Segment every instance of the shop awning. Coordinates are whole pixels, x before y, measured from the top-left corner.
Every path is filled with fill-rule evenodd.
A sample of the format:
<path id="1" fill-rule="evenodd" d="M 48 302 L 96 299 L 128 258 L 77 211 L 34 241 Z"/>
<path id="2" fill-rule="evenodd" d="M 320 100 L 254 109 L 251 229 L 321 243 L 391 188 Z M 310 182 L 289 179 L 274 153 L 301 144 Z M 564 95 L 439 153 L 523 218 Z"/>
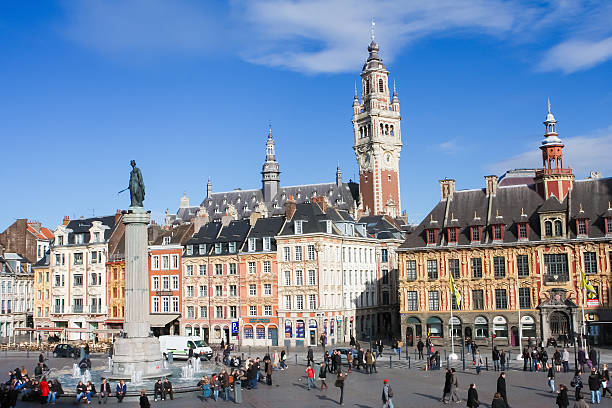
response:
<path id="1" fill-rule="evenodd" d="M 164 327 L 171 322 L 179 318 L 181 316 L 178 314 L 151 314 L 153 315 L 149 315 L 149 320 L 151 328 L 152 327 Z"/>

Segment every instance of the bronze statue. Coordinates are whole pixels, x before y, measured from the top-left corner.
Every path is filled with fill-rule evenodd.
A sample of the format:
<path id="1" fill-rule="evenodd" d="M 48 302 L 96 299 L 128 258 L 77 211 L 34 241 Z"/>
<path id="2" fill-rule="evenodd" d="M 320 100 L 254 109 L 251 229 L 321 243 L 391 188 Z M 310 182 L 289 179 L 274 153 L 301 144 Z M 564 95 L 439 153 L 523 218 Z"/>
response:
<path id="1" fill-rule="evenodd" d="M 131 207 L 143 207 L 143 203 L 145 196 L 145 188 L 142 176 L 140 169 L 136 167 L 136 162 L 132 159 L 130 163 L 133 168 L 130 175 L 129 187 L 128 188 L 130 191 Z"/>

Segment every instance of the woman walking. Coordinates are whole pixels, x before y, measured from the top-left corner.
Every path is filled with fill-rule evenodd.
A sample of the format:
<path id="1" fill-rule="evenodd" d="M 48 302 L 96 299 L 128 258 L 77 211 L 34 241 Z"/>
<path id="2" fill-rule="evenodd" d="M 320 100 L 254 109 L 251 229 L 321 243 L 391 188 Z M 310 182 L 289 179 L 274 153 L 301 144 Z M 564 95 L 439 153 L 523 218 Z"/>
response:
<path id="1" fill-rule="evenodd" d="M 560 388 L 556 400 L 556 404 L 557 404 L 559 408 L 568 408 L 569 404 L 569 400 L 567 392 L 567 387 L 561 383 Z"/>
<path id="2" fill-rule="evenodd" d="M 581 376 L 582 373 L 581 370 L 577 370 L 574 377 L 569 385 L 575 388 L 575 398 L 577 402 L 579 398 L 578 398 L 581 394 L 581 390 L 583 387 Z"/>
<path id="3" fill-rule="evenodd" d="M 346 376 L 341 370 L 338 370 L 337 379 L 336 377 L 335 386 L 339 388 L 340 388 L 340 398 L 339 403 L 340 405 L 344 405 L 343 400 L 344 387 Z"/>
<path id="4" fill-rule="evenodd" d="M 322 362 L 320 366 L 319 378 L 321 382 L 321 385 L 320 388 L 322 392 L 324 388 L 326 391 L 328 388 L 328 387 L 326 383 L 326 375 L 327 373 L 326 366 L 325 362 Z"/>
<path id="5" fill-rule="evenodd" d="M 555 392 L 555 387 L 554 383 L 555 377 L 555 373 L 553 368 L 551 364 L 547 364 L 548 374 L 548 385 L 550 389 L 550 392 L 553 393 Z"/>
<path id="6" fill-rule="evenodd" d="M 491 404 L 491 408 L 508 408 L 508 406 L 502 397 L 501 393 L 497 392 L 494 395 L 494 396 L 493 400 Z"/>
<path id="7" fill-rule="evenodd" d="M 477 408 L 479 405 L 478 394 L 476 389 L 476 385 L 472 383 L 470 385 L 468 390 L 467 405 L 468 408 Z"/>
<path id="8" fill-rule="evenodd" d="M 609 374 L 608 365 L 607 364 L 603 364 L 603 368 L 601 373 L 602 377 L 602 396 L 604 399 L 606 395 L 606 391 L 610 394 L 610 398 L 612 398 L 612 390 L 610 387 L 610 378 Z"/>

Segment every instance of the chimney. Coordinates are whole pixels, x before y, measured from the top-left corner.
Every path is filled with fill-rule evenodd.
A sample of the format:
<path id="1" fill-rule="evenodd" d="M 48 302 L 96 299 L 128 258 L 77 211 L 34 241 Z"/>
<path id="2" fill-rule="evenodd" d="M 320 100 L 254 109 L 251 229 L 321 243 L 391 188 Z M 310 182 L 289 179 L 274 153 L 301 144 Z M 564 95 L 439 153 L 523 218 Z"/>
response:
<path id="1" fill-rule="evenodd" d="M 452 200 L 455 190 L 455 180 L 446 178 L 442 180 L 440 180 L 441 196 L 441 200 L 448 200 L 446 199 Z"/>
<path id="2" fill-rule="evenodd" d="M 32 227 L 37 233 L 40 233 L 41 226 L 41 222 L 37 221 L 33 221 L 28 223 L 28 225 Z"/>
<path id="3" fill-rule="evenodd" d="M 292 219 L 296 211 L 296 204 L 292 195 L 290 195 L 287 200 L 285 204 L 285 215 L 288 221 Z"/>
<path id="4" fill-rule="evenodd" d="M 234 220 L 234 217 L 228 213 L 226 211 L 226 214 L 222 216 L 221 221 L 221 222 L 223 226 L 224 227 L 228 226 L 230 222 Z"/>
<path id="5" fill-rule="evenodd" d="M 326 214 L 328 205 L 326 200 L 325 197 L 321 196 L 318 197 L 318 202 L 321 209 Z"/>
<path id="6" fill-rule="evenodd" d="M 119 221 L 122 215 L 122 214 L 121 210 L 117 209 L 117 210 L 114 217 L 114 222 L 116 225 Z"/>
<path id="7" fill-rule="evenodd" d="M 252 226 L 254 226 L 257 220 L 261 218 L 262 216 L 263 215 L 259 212 L 255 211 L 253 212 L 252 212 L 249 218 L 250 224 Z"/>
<path id="8" fill-rule="evenodd" d="M 206 214 L 199 214 L 191 220 L 194 226 L 194 233 L 198 232 L 202 226 L 208 222 L 208 215 Z"/>
<path id="9" fill-rule="evenodd" d="M 486 184 L 486 195 L 487 197 L 496 195 L 496 193 L 498 185 L 498 177 L 495 175 L 488 175 L 490 176 L 485 176 Z"/>
<path id="10" fill-rule="evenodd" d="M 69 224 L 70 220 L 69 216 L 64 216 L 63 221 L 63 225 L 65 226 Z"/>

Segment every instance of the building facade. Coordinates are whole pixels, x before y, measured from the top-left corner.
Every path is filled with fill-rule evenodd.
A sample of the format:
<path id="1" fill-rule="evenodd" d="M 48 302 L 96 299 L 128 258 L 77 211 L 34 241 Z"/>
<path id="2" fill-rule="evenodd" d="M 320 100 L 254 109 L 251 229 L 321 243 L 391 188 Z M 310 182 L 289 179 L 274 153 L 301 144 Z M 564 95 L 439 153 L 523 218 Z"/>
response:
<path id="1" fill-rule="evenodd" d="M 51 306 L 51 280 L 50 257 L 50 251 L 47 251 L 46 255 L 39 260 L 32 268 L 34 277 L 33 286 L 34 297 L 33 302 L 33 321 L 35 329 L 48 328 L 52 327 L 50 316 Z M 41 339 L 42 337 L 44 333 L 41 333 Z"/>
<path id="2" fill-rule="evenodd" d="M 585 180 L 575 180 L 571 168 L 563 167 L 563 143 L 558 137 L 555 119 L 549 109 L 545 123 L 545 135 L 541 145 L 544 168 L 535 170 L 532 177 L 520 176 L 499 186 L 497 176 L 485 176 L 485 189 L 455 191 L 453 179 L 440 180 L 441 200 L 399 248 L 401 331 L 409 346 L 419 337 L 430 335 L 436 343 L 448 344 L 453 330 L 453 338 L 471 338 L 482 344 L 517 345 L 526 338 L 555 339 L 579 335 L 584 328 L 593 342 L 607 342 L 612 339 L 609 326 L 601 323 L 612 320 L 610 297 L 610 264 L 612 260 L 612 178 L 589 178 Z M 581 270 L 594 287 L 596 294 L 587 299 L 581 285 Z M 459 302 L 451 295 L 449 284 L 451 274 L 461 297 Z M 584 323 L 580 311 L 583 305 L 586 311 Z"/>
<path id="3" fill-rule="evenodd" d="M 6 252 L 18 253 L 27 260 L 30 264 L 34 264 L 43 257 L 49 248 L 53 239 L 53 234 L 48 228 L 42 227 L 41 223 L 37 221 L 29 221 L 26 219 L 18 219 L 0 234 L 0 247 L 3 247 Z"/>
<path id="4" fill-rule="evenodd" d="M 0 278 L 0 337 L 6 337 L 24 335 L 28 333 L 21 329 L 33 328 L 33 313 L 34 293 L 33 289 L 34 281 L 32 266 L 27 259 L 19 254 L 10 252 L 5 252 L 2 258 Z"/>

